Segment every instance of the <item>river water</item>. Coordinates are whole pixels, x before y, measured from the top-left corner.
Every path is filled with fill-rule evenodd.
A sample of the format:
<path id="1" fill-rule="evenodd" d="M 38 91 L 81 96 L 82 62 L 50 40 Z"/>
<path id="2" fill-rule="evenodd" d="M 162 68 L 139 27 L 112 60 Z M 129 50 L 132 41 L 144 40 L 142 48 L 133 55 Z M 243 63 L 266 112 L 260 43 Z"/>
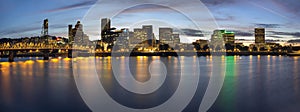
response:
<path id="1" fill-rule="evenodd" d="M 298 70 L 300 66 L 300 57 L 272 56 L 239 56 L 217 57 L 150 57 L 141 56 L 137 57 L 122 57 L 114 58 L 110 57 L 82 58 L 73 59 L 65 58 L 53 58 L 47 61 L 42 60 L 42 58 L 16 58 L 14 62 L 10 63 L 4 58 L 0 58 L 0 112 L 13 112 L 17 111 L 26 112 L 52 112 L 65 111 L 80 112 L 91 111 L 91 105 L 86 104 L 77 88 L 75 71 L 79 75 L 85 76 L 94 73 L 99 77 L 99 81 L 105 91 L 114 101 L 123 106 L 138 109 L 146 109 L 158 106 L 171 99 L 175 92 L 179 89 L 180 81 L 184 81 L 188 82 L 199 81 L 196 86 L 195 94 L 190 102 L 183 110 L 187 112 L 197 111 L 204 95 L 210 80 L 214 71 L 221 71 L 213 67 L 213 58 L 220 58 L 221 62 L 217 62 L 222 66 L 226 66 L 223 71 L 225 76 L 222 88 L 215 101 L 208 111 L 215 112 L 241 111 L 252 112 L 262 111 L 285 112 L 296 112 L 300 110 L 300 74 Z M 162 84 L 154 91 L 148 94 L 140 94 L 134 93 L 122 87 L 113 73 L 119 73 L 121 77 L 121 81 L 129 81 L 130 77 L 127 72 L 130 72 L 134 79 L 140 82 L 146 82 L 153 78 L 155 82 L 159 83 L 158 79 L 165 78 Z M 113 65 L 112 59 L 116 60 L 118 65 Z M 163 78 L 159 73 L 163 73 L 167 75 Z M 192 68 L 186 71 L 182 68 Z M 95 88 L 91 86 L 87 90 Z M 184 75 L 183 72 L 188 74 L 192 75 Z M 163 70 L 156 73 L 157 70 Z M 198 69 L 191 69 L 196 67 Z"/>

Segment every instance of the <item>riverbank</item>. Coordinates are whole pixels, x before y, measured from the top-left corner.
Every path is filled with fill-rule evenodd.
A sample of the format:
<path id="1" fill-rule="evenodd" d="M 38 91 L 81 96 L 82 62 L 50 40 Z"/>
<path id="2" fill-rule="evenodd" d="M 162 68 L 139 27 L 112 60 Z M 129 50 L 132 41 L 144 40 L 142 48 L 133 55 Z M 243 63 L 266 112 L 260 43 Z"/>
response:
<path id="1" fill-rule="evenodd" d="M 299 54 L 289 54 L 285 52 L 112 52 L 114 53 L 109 52 L 95 53 L 75 52 L 77 53 L 73 53 L 74 58 L 76 56 L 74 55 L 82 57 L 95 56 L 103 57 L 112 56 L 220 56 L 224 55 L 229 56 L 236 56 L 234 55 L 243 56 L 247 56 L 254 55 L 252 56 L 260 55 L 265 56 L 263 55 L 280 56 L 278 55 L 287 56 L 300 56 Z M 44 57 L 45 55 L 41 53 L 30 53 L 26 54 L 15 54 L 14 57 Z M 73 58 L 71 57 L 73 56 L 68 53 L 51 53 L 50 52 L 49 57 L 66 57 Z M 10 56 L 8 55 L 3 55 L 0 57 L 4 58 L 8 58 Z"/>

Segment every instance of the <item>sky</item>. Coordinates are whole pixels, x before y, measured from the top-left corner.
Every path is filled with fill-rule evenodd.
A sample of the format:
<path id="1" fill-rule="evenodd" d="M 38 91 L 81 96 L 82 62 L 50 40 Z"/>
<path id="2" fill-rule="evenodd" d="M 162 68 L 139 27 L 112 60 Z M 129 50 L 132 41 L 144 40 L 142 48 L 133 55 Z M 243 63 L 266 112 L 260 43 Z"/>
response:
<path id="1" fill-rule="evenodd" d="M 200 0 L 115 0 L 31 0 L 0 0 L 0 7 L 1 18 L 0 27 L 0 38 L 15 38 L 37 36 L 41 35 L 42 27 L 42 23 L 45 18 L 49 19 L 49 34 L 57 36 L 67 37 L 68 24 L 76 24 L 76 21 L 81 20 L 83 21 L 84 27 L 87 31 L 91 40 L 100 39 L 99 34 L 100 18 L 113 16 L 112 19 L 112 26 L 119 28 L 130 28 L 131 30 L 136 27 L 142 27 L 143 24 L 154 24 L 155 35 L 159 35 L 157 33 L 158 27 L 174 26 L 175 31 L 183 32 L 188 38 L 201 37 L 198 33 L 212 32 L 213 29 L 207 29 L 208 23 L 216 23 L 219 29 L 224 29 L 234 31 L 237 39 L 241 39 L 254 40 L 253 32 L 255 27 L 261 27 L 266 28 L 266 39 L 281 40 L 287 40 L 300 39 L 300 5 L 299 0 Z M 133 6 L 129 5 L 133 3 L 150 3 L 150 1 L 157 1 L 161 5 L 151 4 L 144 4 Z M 197 29 L 194 23 L 202 28 L 203 29 Z M 119 13 L 114 14 L 118 9 Z M 208 14 L 206 9 L 204 8 L 208 8 Z M 172 6 L 171 8 L 165 6 Z M 203 6 L 199 3 L 202 2 Z"/>

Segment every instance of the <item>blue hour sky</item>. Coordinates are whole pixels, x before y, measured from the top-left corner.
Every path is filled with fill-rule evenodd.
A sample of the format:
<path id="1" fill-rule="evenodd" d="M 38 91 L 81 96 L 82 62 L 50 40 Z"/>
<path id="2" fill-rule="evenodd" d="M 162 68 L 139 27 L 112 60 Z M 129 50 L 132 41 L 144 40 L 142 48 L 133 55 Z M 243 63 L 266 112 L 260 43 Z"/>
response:
<path id="1" fill-rule="evenodd" d="M 266 35 L 267 39 L 278 39 L 283 40 L 300 39 L 300 5 L 299 0 L 201 0 L 208 8 L 211 12 L 220 28 L 231 30 L 236 32 L 236 38 L 245 39 L 254 39 L 253 34 L 253 29 L 256 27 L 262 27 L 266 28 Z M 1 19 L 0 26 L 0 38 L 17 38 L 29 36 L 36 36 L 40 35 L 43 19 L 48 18 L 49 20 L 49 34 L 51 35 L 67 37 L 67 24 L 75 24 L 77 20 L 81 20 L 95 3 L 97 3 L 97 0 L 0 0 L 0 6 Z M 134 17 L 142 17 L 135 15 L 151 16 L 156 16 L 167 15 L 170 13 L 160 8 L 162 7 L 142 5 L 142 6 L 130 8 L 127 13 L 120 16 L 112 21 L 112 26 L 119 27 L 126 27 L 124 22 L 122 21 L 122 17 L 126 18 Z M 192 36 L 195 36 L 196 31 L 187 27 L 185 22 L 178 20 L 176 22 L 179 27 Z M 191 10 L 191 15 L 199 15 L 198 11 Z M 134 18 L 128 19 L 125 22 L 130 23 L 136 21 Z M 199 23 L 206 22 L 202 19 L 194 21 Z M 182 2 L 179 7 L 185 7 L 186 2 Z M 90 36 L 91 39 L 97 39 L 97 36 Z M 171 18 L 180 18 L 173 14 Z M 188 5 L 190 7 L 196 7 L 198 6 Z M 119 0 L 125 2 L 130 0 Z M 110 0 L 113 2 L 118 1 L 116 0 Z M 112 7 L 103 7 L 107 9 Z"/>

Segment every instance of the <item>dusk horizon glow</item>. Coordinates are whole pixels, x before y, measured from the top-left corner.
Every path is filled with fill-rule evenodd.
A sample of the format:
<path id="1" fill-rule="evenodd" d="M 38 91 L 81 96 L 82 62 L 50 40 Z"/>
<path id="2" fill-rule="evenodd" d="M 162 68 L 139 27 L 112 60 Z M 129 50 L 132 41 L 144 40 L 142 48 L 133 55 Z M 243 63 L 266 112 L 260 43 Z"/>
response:
<path id="1" fill-rule="evenodd" d="M 300 110 L 300 76 L 299 72 L 300 62 L 300 0 L 22 0 L 1 0 L 0 5 L 1 18 L 0 27 L 0 112 L 97 112 L 101 111 L 110 112 L 246 112 L 295 112 Z"/>
<path id="2" fill-rule="evenodd" d="M 222 1 L 216 0 L 201 0 L 208 8 L 211 12 L 220 28 L 233 31 L 236 33 L 236 39 L 240 39 L 253 40 L 254 38 L 253 34 L 254 28 L 259 27 L 266 28 L 266 39 L 275 40 L 290 40 L 299 39 L 300 35 L 299 26 L 300 12 L 300 8 L 296 0 L 289 0 L 285 1 L 281 0 L 270 0 L 262 1 L 256 0 L 252 1 L 240 0 L 226 0 Z M 75 24 L 77 20 L 82 20 L 94 3 L 103 3 L 95 0 L 77 0 L 73 1 L 63 0 L 56 0 L 52 1 L 48 0 L 44 1 L 36 1 L 32 0 L 15 2 L 14 0 L 9 1 L 5 0 L 1 2 L 2 6 L 1 7 L 2 19 L 0 31 L 0 38 L 15 38 L 39 36 L 42 29 L 42 23 L 43 19 L 49 19 L 49 34 L 52 35 L 62 37 L 67 37 L 68 25 L 71 24 Z M 127 18 L 133 16 L 138 19 L 140 19 L 137 17 L 158 16 L 169 14 L 159 7 L 148 5 L 142 5 L 135 7 L 129 8 L 126 13 L 116 19 L 112 18 L 112 26 L 120 29 L 124 27 L 124 21 L 122 17 Z M 180 29 L 189 29 L 185 22 L 177 21 L 178 25 Z M 89 35 L 91 40 L 95 40 L 100 39 L 100 37 Z M 201 15 L 199 11 L 195 11 L 191 10 L 191 13 L 197 15 Z M 196 20 L 195 22 L 202 23 L 206 21 L 202 19 Z M 133 23 L 136 21 L 134 20 L 126 20 L 127 23 Z M 174 15 L 170 15 L 174 18 L 181 18 Z M 181 7 L 185 7 L 187 4 L 179 6 Z M 202 32 L 208 32 L 204 28 Z M 119 1 L 111 1 L 115 3 Z M 100 17 L 98 24 L 100 24 Z"/>

